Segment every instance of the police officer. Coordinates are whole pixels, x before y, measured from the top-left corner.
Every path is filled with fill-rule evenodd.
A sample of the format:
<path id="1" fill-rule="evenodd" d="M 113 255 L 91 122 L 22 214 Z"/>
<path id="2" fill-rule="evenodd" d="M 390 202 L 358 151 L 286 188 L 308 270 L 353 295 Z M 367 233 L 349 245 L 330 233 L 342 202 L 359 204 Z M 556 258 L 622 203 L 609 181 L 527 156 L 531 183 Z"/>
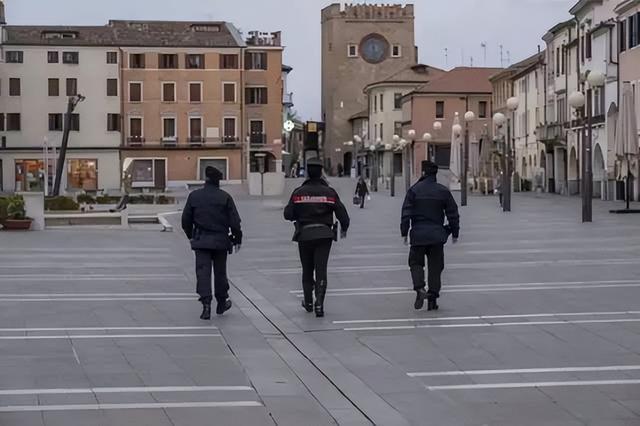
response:
<path id="1" fill-rule="evenodd" d="M 188 198 L 182 214 L 182 228 L 189 239 L 196 258 L 197 292 L 204 307 L 200 318 L 204 320 L 209 320 L 211 316 L 212 288 L 211 278 L 213 265 L 215 284 L 215 298 L 217 302 L 216 313 L 221 315 L 231 308 L 232 304 L 228 297 L 229 286 L 226 272 L 227 260 L 227 255 L 232 253 L 235 246 L 237 252 L 240 248 L 242 241 L 241 221 L 234 202 L 231 196 L 218 187 L 223 176 L 219 170 L 210 166 L 205 169 L 206 180 L 204 188 L 192 192 Z"/>
<path id="2" fill-rule="evenodd" d="M 414 289 L 417 293 L 414 305 L 416 310 L 422 309 L 424 305 L 424 300 L 428 299 L 428 310 L 438 310 L 437 300 L 441 289 L 441 274 L 444 268 L 444 247 L 450 233 L 455 244 L 459 235 L 459 215 L 457 205 L 450 191 L 445 186 L 438 184 L 436 178 L 438 166 L 430 161 L 423 161 L 422 166 L 423 174 L 419 181 L 408 191 L 402 208 L 401 233 L 405 243 L 408 244 L 407 237 L 411 229 L 409 263 Z M 428 275 L 428 293 L 425 289 L 425 255 L 427 259 Z M 449 224 L 444 224 L 445 214 Z"/>
<path id="3" fill-rule="evenodd" d="M 304 298 L 302 305 L 308 313 L 315 311 L 316 317 L 324 317 L 324 302 L 327 286 L 327 267 L 332 241 L 337 241 L 337 224 L 334 224 L 334 214 L 340 223 L 341 229 L 341 237 L 346 238 L 350 220 L 347 212 L 337 193 L 322 177 L 323 166 L 321 160 L 312 159 L 307 162 L 308 178 L 302 185 L 294 191 L 284 211 L 284 219 L 295 222 L 295 230 L 293 241 L 298 242 L 299 252 L 303 270 L 302 279 Z M 315 289 L 315 306 L 312 300 Z"/>

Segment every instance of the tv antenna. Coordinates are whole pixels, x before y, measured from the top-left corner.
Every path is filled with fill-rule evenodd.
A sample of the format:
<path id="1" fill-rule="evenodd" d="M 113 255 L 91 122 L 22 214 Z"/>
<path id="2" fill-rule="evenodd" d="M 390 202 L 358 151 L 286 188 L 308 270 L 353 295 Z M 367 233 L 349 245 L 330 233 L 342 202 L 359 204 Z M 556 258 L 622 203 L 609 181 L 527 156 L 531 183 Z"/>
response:
<path id="1" fill-rule="evenodd" d="M 481 45 L 482 50 L 483 48 L 484 66 L 488 65 L 487 64 L 487 44 L 486 42 L 482 42 Z"/>
<path id="2" fill-rule="evenodd" d="M 448 48 L 444 48 L 445 62 L 445 66 L 448 66 Z"/>

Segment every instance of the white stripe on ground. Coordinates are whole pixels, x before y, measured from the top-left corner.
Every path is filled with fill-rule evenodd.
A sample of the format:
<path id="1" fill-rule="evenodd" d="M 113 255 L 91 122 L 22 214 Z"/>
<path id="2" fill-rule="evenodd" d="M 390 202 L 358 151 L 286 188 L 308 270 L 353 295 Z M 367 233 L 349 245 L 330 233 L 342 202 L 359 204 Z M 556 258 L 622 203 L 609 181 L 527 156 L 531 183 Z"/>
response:
<path id="1" fill-rule="evenodd" d="M 48 281 L 123 281 L 146 280 L 173 280 L 186 278 L 184 274 L 130 274 L 126 275 L 110 274 L 82 274 L 70 275 L 32 274 L 0 274 L 0 281 L 40 281 L 44 280 Z"/>
<path id="2" fill-rule="evenodd" d="M 106 269 L 117 268 L 119 269 L 130 268 L 152 269 L 165 267 L 170 268 L 176 267 L 176 265 L 165 263 L 116 263 L 88 263 L 74 264 L 55 262 L 56 263 L 34 262 L 20 264 L 0 265 L 0 269 L 53 269 L 57 268 L 64 269 L 85 269 L 102 268 Z"/>
<path id="3" fill-rule="evenodd" d="M 156 327 L 69 327 L 47 328 L 0 328 L 0 332 L 55 332 L 59 331 L 61 332 L 66 331 L 70 332 L 81 331 L 125 331 L 138 330 L 142 331 L 163 330 L 169 330 L 173 331 L 182 330 L 216 330 L 218 327 L 210 326 L 168 326 L 166 327 L 158 326 Z"/>
<path id="4" fill-rule="evenodd" d="M 475 384 L 461 385 L 453 385 L 427 386 L 427 389 L 432 391 L 441 390 L 470 390 L 493 389 L 533 388 L 546 387 L 556 387 L 589 386 L 631 385 L 640 385 L 640 379 L 623 380 L 602 380 L 580 381 L 538 382 L 506 383 Z"/>
<path id="5" fill-rule="evenodd" d="M 70 301 L 76 302 L 81 301 L 96 301 L 100 302 L 115 301 L 190 301 L 197 300 L 197 296 L 193 296 L 189 297 L 168 297 L 164 298 L 160 297 L 144 297 L 138 298 L 132 297 L 94 298 L 89 297 L 65 298 L 8 298 L 0 299 L 0 303 L 3 302 L 49 302 L 53 301 L 57 302 Z"/>
<path id="6" fill-rule="evenodd" d="M 181 297 L 192 296 L 192 293 L 0 293 L 0 298 L 8 298 L 12 297 L 23 298 L 28 298 L 35 297 L 33 298 L 50 297 Z"/>
<path id="7" fill-rule="evenodd" d="M 0 390 L 0 395 L 6 396 L 9 395 L 33 395 L 56 394 L 93 394 L 116 393 L 151 393 L 174 392 L 197 392 L 220 391 L 252 391 L 254 388 L 247 386 L 164 386 L 160 387 L 107 387 L 85 388 L 74 388 L 32 389 Z"/>
<path id="8" fill-rule="evenodd" d="M 111 335 L 107 334 L 99 335 L 63 335 L 41 336 L 0 336 L 0 340 L 43 340 L 66 339 L 70 340 L 87 339 L 109 339 L 132 338 L 182 338 L 205 337 L 221 337 L 221 334 L 213 334 L 204 333 L 200 334 L 131 334 Z"/>
<path id="9" fill-rule="evenodd" d="M 460 370 L 436 372 L 412 372 L 406 374 L 411 377 L 428 377 L 451 376 L 495 375 L 506 374 L 526 374 L 549 373 L 584 372 L 624 371 L 640 370 L 640 365 L 629 365 L 625 366 L 608 366 L 586 367 L 572 367 L 550 368 L 507 369 L 497 370 L 472 370 L 462 371 Z"/>
<path id="10" fill-rule="evenodd" d="M 21 406 L 8 406 L 0 407 L 0 412 L 34 412 L 57 411 L 113 410 L 136 409 L 156 409 L 179 408 L 204 408 L 237 407 L 262 407 L 261 403 L 257 401 L 230 401 L 226 402 L 179 402 L 143 403 L 121 404 L 87 404 L 65 405 L 43 405 Z"/>
<path id="11" fill-rule="evenodd" d="M 77 247 L 70 248 L 65 248 L 64 253 L 84 253 L 88 252 L 99 253 L 132 253 L 130 252 L 143 253 L 149 252 L 158 253 L 171 253 L 172 250 L 167 248 L 153 248 L 137 247 L 115 248 Z M 49 254 L 55 252 L 59 249 L 58 247 L 46 248 L 23 248 L 17 247 L 15 248 L 0 248 L 0 252 L 20 253 L 24 252 L 37 253 L 44 253 Z"/>
<path id="12" fill-rule="evenodd" d="M 625 323 L 640 322 L 640 318 L 636 319 L 632 318 L 624 319 L 589 320 L 569 320 L 547 321 L 515 322 L 493 323 L 479 323 L 457 324 L 418 325 L 410 326 L 367 327 L 344 328 L 343 331 L 373 331 L 396 330 L 402 330 L 428 328 L 463 328 L 486 327 L 528 326 L 555 325 L 593 324 L 600 323 Z"/>
<path id="13" fill-rule="evenodd" d="M 520 318 L 526 318 L 576 316 L 608 316 L 631 315 L 639 315 L 640 311 L 600 311 L 598 312 L 581 312 L 559 313 L 544 313 L 522 314 L 489 315 L 469 316 L 443 317 L 419 318 L 389 319 L 375 320 L 377 319 L 367 320 L 359 320 L 331 321 L 335 324 L 373 323 L 415 322 L 436 321 L 448 321 L 471 320 L 501 319 Z"/>

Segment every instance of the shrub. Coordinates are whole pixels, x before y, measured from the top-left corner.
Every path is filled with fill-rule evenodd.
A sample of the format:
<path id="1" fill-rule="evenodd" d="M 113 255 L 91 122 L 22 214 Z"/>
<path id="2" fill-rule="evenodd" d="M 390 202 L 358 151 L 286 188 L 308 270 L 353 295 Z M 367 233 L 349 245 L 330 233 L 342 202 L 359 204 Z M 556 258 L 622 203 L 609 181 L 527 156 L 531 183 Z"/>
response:
<path id="1" fill-rule="evenodd" d="M 96 200 L 97 204 L 116 204 L 120 201 L 120 197 L 115 196 L 111 196 L 103 195 L 105 196 L 100 196 L 96 197 Z"/>
<path id="2" fill-rule="evenodd" d="M 56 197 L 47 197 L 45 200 L 45 210 L 52 211 L 73 211 L 78 210 L 79 206 L 72 198 L 61 196 Z"/>
<path id="3" fill-rule="evenodd" d="M 152 195 L 140 195 L 136 196 L 132 196 L 129 200 L 129 204 L 154 204 L 154 196 Z"/>
<path id="4" fill-rule="evenodd" d="M 9 202 L 9 198 L 4 197 L 0 197 L 0 223 L 1 223 L 8 218 L 8 212 L 7 210 Z"/>
<path id="5" fill-rule="evenodd" d="M 77 202 L 80 203 L 92 204 L 96 204 L 96 199 L 91 196 L 92 195 L 86 194 L 79 194 L 77 197 Z"/>
<path id="6" fill-rule="evenodd" d="M 156 200 L 156 204 L 163 205 L 174 204 L 175 202 L 175 198 L 166 196 L 164 195 L 159 195 Z"/>
<path id="7" fill-rule="evenodd" d="M 23 197 L 18 195 L 14 195 L 8 199 L 7 210 L 7 218 L 15 220 L 23 220 L 26 218 L 26 214 L 25 203 Z"/>

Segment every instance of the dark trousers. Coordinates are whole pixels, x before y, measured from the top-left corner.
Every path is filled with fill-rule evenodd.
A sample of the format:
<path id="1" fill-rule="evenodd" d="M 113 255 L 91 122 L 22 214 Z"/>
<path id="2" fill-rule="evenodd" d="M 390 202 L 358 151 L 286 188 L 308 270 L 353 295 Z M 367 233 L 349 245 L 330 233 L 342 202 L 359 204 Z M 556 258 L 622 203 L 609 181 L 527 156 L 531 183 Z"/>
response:
<path id="1" fill-rule="evenodd" d="M 438 299 L 441 288 L 441 274 L 444 269 L 444 244 L 436 244 L 438 245 L 420 246 L 413 246 L 410 248 L 409 261 L 409 265 L 411 272 L 414 290 L 424 289 L 426 287 L 425 278 L 425 257 L 427 258 L 428 278 L 428 290 L 429 298 L 434 299 Z"/>
<path id="2" fill-rule="evenodd" d="M 318 239 L 320 240 L 299 241 L 299 252 L 303 271 L 302 278 L 303 290 L 307 299 L 312 295 L 316 283 L 323 282 L 326 289 L 328 261 L 332 244 L 332 239 Z"/>
<path id="3" fill-rule="evenodd" d="M 365 203 L 366 195 L 360 195 L 361 201 L 360 208 L 363 209 L 365 205 Z"/>
<path id="4" fill-rule="evenodd" d="M 212 299 L 212 265 L 214 270 L 215 292 L 214 294 L 217 301 L 225 301 L 228 297 L 229 286 L 227 276 L 226 266 L 228 254 L 226 250 L 195 250 L 196 264 L 197 292 L 200 297 L 200 301 L 204 303 L 211 303 Z"/>

